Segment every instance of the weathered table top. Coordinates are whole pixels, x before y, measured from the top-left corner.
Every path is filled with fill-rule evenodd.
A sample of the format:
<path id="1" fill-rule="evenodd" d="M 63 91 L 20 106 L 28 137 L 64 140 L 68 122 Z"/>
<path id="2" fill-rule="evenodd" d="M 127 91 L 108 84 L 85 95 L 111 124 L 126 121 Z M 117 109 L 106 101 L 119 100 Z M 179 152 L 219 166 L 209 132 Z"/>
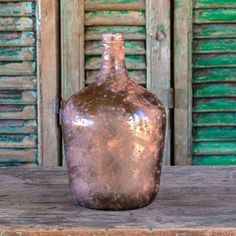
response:
<path id="1" fill-rule="evenodd" d="M 158 195 L 155 201 L 150 205 L 141 209 L 126 211 L 102 211 L 87 209 L 79 206 L 74 203 L 69 191 L 67 177 L 65 169 L 60 167 L 56 168 L 34 168 L 30 169 L 16 168 L 0 168 L 0 236 L 17 235 L 32 235 L 31 233 L 41 230 L 42 235 L 77 235 L 82 232 L 82 235 L 128 235 L 142 235 L 146 234 L 159 235 L 181 235 L 236 235 L 236 167 L 164 167 L 161 182 L 161 187 Z M 17 232 L 12 235 L 8 232 Z M 189 234 L 185 232 L 191 232 L 194 234 Z M 167 229 L 169 234 L 165 234 Z"/>

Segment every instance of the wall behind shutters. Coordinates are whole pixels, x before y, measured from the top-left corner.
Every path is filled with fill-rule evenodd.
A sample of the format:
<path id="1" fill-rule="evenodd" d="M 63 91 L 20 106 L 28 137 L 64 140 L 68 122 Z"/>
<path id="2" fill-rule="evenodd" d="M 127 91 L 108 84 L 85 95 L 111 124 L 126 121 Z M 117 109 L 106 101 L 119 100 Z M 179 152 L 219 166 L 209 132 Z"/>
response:
<path id="1" fill-rule="evenodd" d="M 236 164 L 236 22 L 236 1 L 228 0 L 193 0 L 193 82 L 193 165 L 216 164 L 221 164 L 225 165 Z"/>
<path id="2" fill-rule="evenodd" d="M 0 166 L 5 165 L 38 164 L 38 136 L 37 103 L 37 97 L 36 58 L 36 36 L 35 32 L 36 14 L 36 3 L 33 1 L 0 1 L 0 105 Z"/>
<path id="3" fill-rule="evenodd" d="M 168 95 L 170 83 L 170 74 L 169 41 L 170 37 L 169 32 L 169 19 L 170 15 L 169 8 L 169 1 L 159 0 L 154 2 L 147 0 L 72 0 L 69 5 L 67 0 L 61 0 L 61 20 L 62 82 L 62 100 L 64 102 L 75 92 L 94 81 L 98 72 L 101 61 L 101 41 L 102 33 L 107 32 L 117 32 L 124 33 L 125 37 L 126 64 L 130 75 L 136 82 L 152 90 L 161 97 L 168 111 Z M 168 165 L 170 157 L 167 149 L 164 163 Z M 169 130 L 168 128 L 166 143 L 167 148 L 169 148 Z"/>

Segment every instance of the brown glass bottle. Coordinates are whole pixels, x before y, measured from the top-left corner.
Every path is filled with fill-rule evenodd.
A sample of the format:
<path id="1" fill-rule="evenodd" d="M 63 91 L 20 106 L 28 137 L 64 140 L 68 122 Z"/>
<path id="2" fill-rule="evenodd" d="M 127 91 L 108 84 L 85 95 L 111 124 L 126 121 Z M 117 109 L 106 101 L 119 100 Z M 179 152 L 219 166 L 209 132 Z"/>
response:
<path id="1" fill-rule="evenodd" d="M 103 48 L 102 63 L 96 81 L 80 91 L 76 93 L 66 102 L 62 114 L 62 121 L 69 180 L 71 192 L 76 201 L 81 205 L 89 208 L 111 210 L 119 210 L 139 208 L 147 205 L 152 202 L 158 192 L 160 179 L 162 158 L 164 143 L 166 116 L 165 110 L 159 99 L 152 93 L 136 83 L 129 78 L 125 64 L 124 47 L 124 38 L 122 34 L 111 33 L 103 34 Z"/>

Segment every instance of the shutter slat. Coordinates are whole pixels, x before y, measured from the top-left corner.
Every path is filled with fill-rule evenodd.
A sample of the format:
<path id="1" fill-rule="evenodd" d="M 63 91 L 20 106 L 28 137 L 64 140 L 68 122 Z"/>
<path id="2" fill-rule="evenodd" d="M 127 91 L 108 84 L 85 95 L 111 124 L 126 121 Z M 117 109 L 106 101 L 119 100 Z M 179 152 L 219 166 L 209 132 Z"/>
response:
<path id="1" fill-rule="evenodd" d="M 115 30 L 117 33 L 123 33 L 126 40 L 144 40 L 146 37 L 145 27 L 143 26 L 117 26 L 116 25 Z M 88 26 L 86 27 L 85 38 L 87 40 L 101 40 L 101 34 L 107 32 L 114 32 L 114 27 L 112 26 Z"/>
<path id="2" fill-rule="evenodd" d="M 34 13 L 35 6 L 33 2 L 22 2 L 16 3 L 12 2 L 2 3 L 0 1 L 0 17 L 4 16 L 32 16 Z"/>
<path id="3" fill-rule="evenodd" d="M 129 76 L 136 82 L 140 84 L 145 84 L 146 82 L 146 71 L 142 71 L 142 70 L 137 71 L 133 70 L 135 71 L 129 71 Z M 86 71 L 86 83 L 89 84 L 95 81 L 96 77 L 97 76 L 99 71 L 97 70 L 93 71 Z"/>
<path id="4" fill-rule="evenodd" d="M 102 25 L 100 26 L 109 25 L 135 25 L 133 26 L 145 25 L 145 16 L 143 11 L 99 11 L 95 12 L 86 12 L 85 15 L 85 25 L 87 26 L 96 25 Z"/>
<path id="5" fill-rule="evenodd" d="M 0 133 L 3 134 L 16 134 L 23 133 L 25 134 L 30 133 L 36 133 L 37 131 L 37 124 L 36 120 L 0 120 Z"/>
<path id="6" fill-rule="evenodd" d="M 33 47 L 0 47 L 0 61 L 31 61 L 35 59 L 35 48 Z"/>
<path id="7" fill-rule="evenodd" d="M 37 135 L 33 134 L 25 134 L 20 135 L 6 134 L 0 134 L 0 148 L 34 148 L 38 145 L 36 143 Z"/>
<path id="8" fill-rule="evenodd" d="M 194 10 L 193 15 L 193 23 L 215 23 L 230 22 L 228 23 L 236 22 L 236 8 L 234 9 L 227 9 L 223 8 L 225 9 L 202 9 Z"/>
<path id="9" fill-rule="evenodd" d="M 17 163 L 26 163 L 35 162 L 37 157 L 37 149 L 0 149 L 0 163 Z"/>
<path id="10" fill-rule="evenodd" d="M 114 1 L 116 0 L 108 0 L 110 1 L 102 0 L 86 0 L 85 3 L 85 10 L 88 11 L 100 11 L 119 10 L 144 10 L 145 8 L 145 0 L 125 0 L 127 1 L 120 0 Z"/>
<path id="11" fill-rule="evenodd" d="M 36 113 L 36 107 L 32 105 L 1 105 L 0 108 L 0 119 L 35 119 L 37 118 Z"/>
<path id="12" fill-rule="evenodd" d="M 37 86 L 36 79 L 36 77 L 32 76 L 0 76 L 0 90 L 36 90 Z"/>
<path id="13" fill-rule="evenodd" d="M 33 46 L 33 45 L 35 42 L 35 34 L 32 32 L 23 32 L 17 31 L 19 32 L 0 32 L 0 46 L 3 47 L 10 47 L 15 46 L 19 47 L 20 46 Z"/>
<path id="14" fill-rule="evenodd" d="M 36 92 L 34 91 L 23 91 L 17 90 L 19 91 L 15 91 L 9 90 L 11 91 L 5 90 L 4 91 L 0 91 L 0 104 L 35 104 L 36 102 Z"/>
<path id="15" fill-rule="evenodd" d="M 201 8 L 236 8 L 236 4 L 235 0 L 193 0 L 193 3 L 194 9 Z"/>
<path id="16" fill-rule="evenodd" d="M 194 155 L 193 158 L 193 165 L 236 165 L 236 155 L 222 155 L 218 156 L 214 155 L 209 156 L 203 155 L 205 156 L 198 156 Z"/>
<path id="17" fill-rule="evenodd" d="M 0 17 L 0 31 L 32 31 L 34 27 L 33 18 L 29 17 Z"/>
<path id="18" fill-rule="evenodd" d="M 200 127 L 207 126 L 205 127 L 220 126 L 236 126 L 236 113 L 195 113 L 193 116 L 193 126 L 196 127 Z"/>
<path id="19" fill-rule="evenodd" d="M 232 84 L 213 84 L 203 85 L 205 84 L 199 85 L 194 85 L 193 88 L 193 97 L 197 98 L 218 97 L 236 97 L 236 83 L 234 84 L 230 83 Z"/>
<path id="20" fill-rule="evenodd" d="M 128 55 L 145 55 L 145 46 L 144 41 L 126 41 L 125 44 L 125 54 Z M 89 41 L 86 43 L 85 50 L 85 54 L 88 55 L 101 55 L 102 53 L 102 42 L 100 41 Z"/>
<path id="21" fill-rule="evenodd" d="M 196 38 L 236 38 L 236 24 L 205 24 L 203 25 L 194 25 L 193 30 L 193 37 Z"/>
<path id="22" fill-rule="evenodd" d="M 34 75 L 36 70 L 36 63 L 34 62 L 0 62 L 0 76 L 5 75 L 3 76 L 14 75 L 12 76 L 19 75 Z"/>
<path id="23" fill-rule="evenodd" d="M 236 68 L 216 68 L 212 69 L 195 69 L 193 72 L 193 83 L 209 83 L 232 82 L 236 82 Z"/>

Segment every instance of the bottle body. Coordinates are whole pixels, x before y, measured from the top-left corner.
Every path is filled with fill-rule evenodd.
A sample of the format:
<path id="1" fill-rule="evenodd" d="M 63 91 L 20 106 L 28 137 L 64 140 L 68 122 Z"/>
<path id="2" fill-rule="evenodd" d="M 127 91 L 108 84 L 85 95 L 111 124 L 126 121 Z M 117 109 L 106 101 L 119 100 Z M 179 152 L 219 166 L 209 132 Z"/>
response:
<path id="1" fill-rule="evenodd" d="M 161 164 L 163 152 L 166 120 L 165 110 L 158 98 L 149 91 L 133 82 L 129 77 L 125 68 L 121 67 L 114 62 L 116 65 L 106 71 L 101 70 L 96 81 L 71 97 L 67 102 L 63 110 L 62 117 L 62 122 L 69 181 L 72 194 L 77 202 L 83 206 L 96 209 L 115 210 L 133 209 L 145 206 L 152 202 L 158 192 L 161 172 Z"/>

